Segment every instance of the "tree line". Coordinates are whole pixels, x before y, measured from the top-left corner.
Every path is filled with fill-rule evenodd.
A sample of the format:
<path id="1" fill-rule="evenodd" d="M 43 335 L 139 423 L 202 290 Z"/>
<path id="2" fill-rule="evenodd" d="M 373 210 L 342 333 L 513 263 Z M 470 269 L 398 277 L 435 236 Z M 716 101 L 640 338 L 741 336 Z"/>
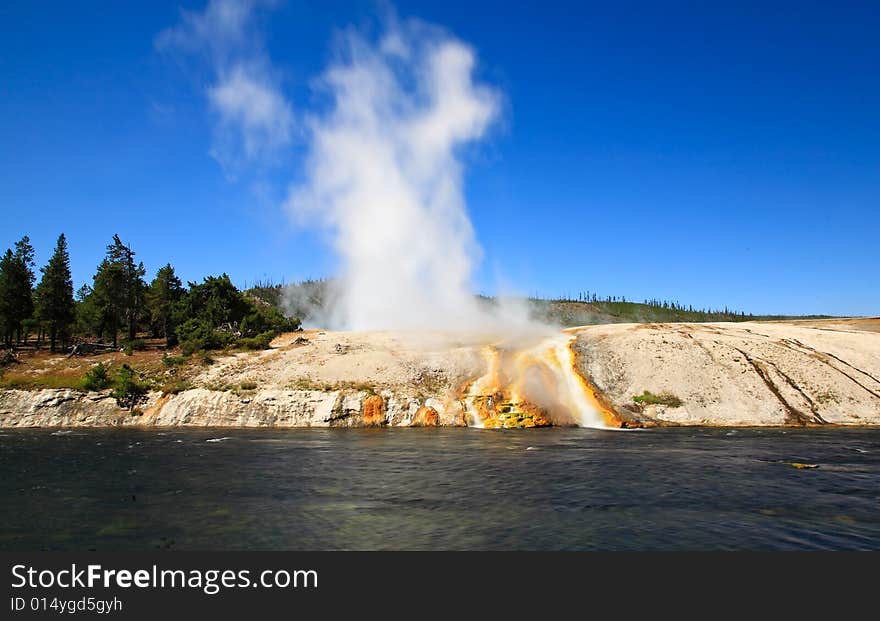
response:
<path id="1" fill-rule="evenodd" d="M 601 296 L 594 292 L 588 290 L 578 292 L 576 296 L 568 294 L 547 299 L 534 295 L 531 299 L 544 301 L 561 302 L 578 302 L 596 305 L 625 303 L 634 304 L 641 304 L 647 307 L 651 308 L 709 315 L 720 315 L 743 318 L 747 316 L 744 311 L 733 310 L 726 305 L 723 309 L 701 308 L 696 308 L 692 305 L 685 305 L 677 301 L 653 299 L 645 299 L 641 302 L 621 296 L 610 295 L 606 296 Z M 748 317 L 754 317 L 749 312 Z"/>
<path id="2" fill-rule="evenodd" d="M 237 289 L 226 274 L 206 277 L 201 283 L 189 282 L 185 288 L 170 262 L 159 269 L 151 282 L 145 281 L 146 269 L 131 248 L 115 234 L 89 285 L 85 284 L 74 293 L 66 235 L 60 234 L 51 259 L 40 269 L 41 277 L 37 283 L 33 247 L 26 235 L 0 258 L 0 333 L 7 350 L 27 343 L 33 334 L 38 348 L 48 343 L 51 352 L 66 348 L 76 341 L 95 339 L 115 348 L 121 345 L 129 350 L 142 347 L 141 333 L 165 341 L 166 348 L 180 344 L 185 353 L 234 345 L 252 348 L 265 348 L 273 337 L 283 331 L 298 329 L 300 320 L 287 317 L 276 307 L 246 295 Z"/>

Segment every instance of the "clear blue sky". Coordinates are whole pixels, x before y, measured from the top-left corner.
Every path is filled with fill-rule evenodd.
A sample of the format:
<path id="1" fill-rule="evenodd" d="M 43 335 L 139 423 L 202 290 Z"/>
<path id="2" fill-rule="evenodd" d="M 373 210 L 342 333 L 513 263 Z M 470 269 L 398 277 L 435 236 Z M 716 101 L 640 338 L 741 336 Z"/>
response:
<path id="1" fill-rule="evenodd" d="M 520 291 L 550 295 L 586 289 L 638 299 L 657 296 L 696 305 L 729 306 L 753 312 L 880 314 L 880 3 L 659 3 L 470 2 L 396 2 L 397 12 L 441 25 L 478 50 L 480 77 L 505 93 L 503 121 L 468 159 L 467 201 L 483 254 L 476 286 L 490 291 L 499 278 Z M 225 271 L 240 285 L 258 278 L 294 280 L 333 274 L 334 259 L 314 232 L 296 229 L 278 205 L 303 156 L 295 141 L 283 163 L 240 171 L 232 180 L 211 156 L 212 124 L 206 99 L 188 69 L 154 47 L 156 34 L 180 21 L 179 7 L 201 10 L 204 2 L 42 2 L 36 0 L 0 6 L 0 250 L 28 233 L 43 265 L 59 232 L 68 234 L 75 285 L 89 280 L 114 232 L 130 243 L 152 276 L 168 260 L 185 280 Z M 266 14 L 266 50 L 283 74 L 283 89 L 295 112 L 314 97 L 308 85 L 327 63 L 332 35 L 339 27 L 369 22 L 379 3 L 287 1 Z"/>

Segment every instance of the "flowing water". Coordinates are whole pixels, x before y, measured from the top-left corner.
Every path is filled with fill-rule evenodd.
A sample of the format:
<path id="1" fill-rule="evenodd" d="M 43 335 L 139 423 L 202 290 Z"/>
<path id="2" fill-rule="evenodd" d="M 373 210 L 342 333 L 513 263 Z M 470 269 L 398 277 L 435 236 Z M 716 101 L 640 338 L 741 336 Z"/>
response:
<path id="1" fill-rule="evenodd" d="M 571 345 L 577 335 L 565 333 L 513 348 L 503 344 L 487 345 L 482 352 L 487 372 L 470 383 L 462 400 L 468 426 L 485 429 L 485 420 L 506 412 L 525 413 L 541 417 L 545 424 L 573 425 L 598 429 L 608 428 L 614 418 L 600 402 L 594 390 L 578 371 Z"/>
<path id="2" fill-rule="evenodd" d="M 588 429 L 496 430 L 442 429 L 322 430 L 14 430 L 0 430 L 0 550 L 271 549 L 878 549 L 880 540 L 880 429 L 666 429 L 625 433 Z M 797 469 L 785 462 L 818 464 L 816 469 Z"/>

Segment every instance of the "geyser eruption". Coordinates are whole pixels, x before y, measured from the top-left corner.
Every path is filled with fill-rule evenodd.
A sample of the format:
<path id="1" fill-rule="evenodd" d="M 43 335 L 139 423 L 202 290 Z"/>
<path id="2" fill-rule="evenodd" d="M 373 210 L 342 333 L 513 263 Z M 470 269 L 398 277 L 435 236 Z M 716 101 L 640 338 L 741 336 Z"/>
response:
<path id="1" fill-rule="evenodd" d="M 481 141 L 499 113 L 500 93 L 475 78 L 475 50 L 438 28 L 415 20 L 387 19 L 384 34 L 375 39 L 350 28 L 339 36 L 335 59 L 315 83 L 326 101 L 310 115 L 297 111 L 282 91 L 282 71 L 276 71 L 264 42 L 258 16 L 272 6 L 259 0 L 211 0 L 201 12 L 182 11 L 180 23 L 156 36 L 156 48 L 206 64 L 205 98 L 216 118 L 213 154 L 229 174 L 245 163 L 270 162 L 297 137 L 306 138 L 302 179 L 290 188 L 285 207 L 300 224 L 325 229 L 341 264 L 328 295 L 312 296 L 307 288 L 288 289 L 290 307 L 307 308 L 320 327 L 352 330 L 403 329 L 422 345 L 434 338 L 484 347 L 485 374 L 468 383 L 465 394 L 451 394 L 475 425 L 506 426 L 513 419 L 533 423 L 564 422 L 600 427 L 602 419 L 583 379 L 577 374 L 567 335 L 559 336 L 559 329 L 531 320 L 524 301 L 477 302 L 471 278 L 479 253 L 463 196 L 464 149 Z"/>
<path id="2" fill-rule="evenodd" d="M 334 281 L 319 320 L 324 326 L 350 330 L 451 330 L 481 334 L 479 341 L 494 343 L 483 350 L 487 373 L 471 382 L 461 400 L 469 424 L 475 427 L 563 423 L 605 427 L 600 410 L 584 380 L 576 373 L 569 345 L 571 337 L 530 319 L 525 305 L 506 301 L 490 306 L 478 304 L 470 278 L 479 252 L 463 197 L 463 148 L 480 140 L 498 114 L 499 94 L 475 79 L 475 53 L 469 46 L 436 28 L 417 21 L 393 21 L 377 42 L 350 30 L 340 40 L 337 59 L 322 75 L 318 86 L 330 98 L 327 109 L 309 118 L 305 179 L 292 188 L 286 204 L 300 224 L 317 224 L 326 229 L 341 263 L 341 275 Z"/>
<path id="3" fill-rule="evenodd" d="M 463 196 L 462 148 L 481 139 L 498 112 L 498 93 L 475 80 L 475 53 L 470 47 L 436 28 L 414 20 L 399 22 L 393 20 L 384 35 L 375 42 L 352 30 L 341 36 L 337 59 L 320 78 L 320 89 L 331 97 L 329 109 L 308 119 L 309 138 L 304 182 L 293 187 L 286 205 L 301 224 L 317 222 L 329 231 L 332 244 L 342 263 L 324 324 L 343 329 L 485 329 L 494 321 L 478 308 L 472 289 L 471 276 L 478 250 Z"/>

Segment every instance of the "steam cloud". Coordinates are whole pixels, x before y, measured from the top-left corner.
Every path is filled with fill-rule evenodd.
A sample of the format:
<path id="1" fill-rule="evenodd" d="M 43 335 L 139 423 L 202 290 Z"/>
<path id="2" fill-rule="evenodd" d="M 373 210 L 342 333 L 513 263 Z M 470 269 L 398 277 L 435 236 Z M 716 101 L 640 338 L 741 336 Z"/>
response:
<path id="1" fill-rule="evenodd" d="M 309 137 L 305 182 L 293 188 L 286 205 L 300 223 L 319 222 L 330 231 L 333 246 L 342 260 L 342 273 L 336 284 L 331 325 L 351 329 L 418 328 L 471 328 L 488 319 L 478 310 L 470 278 L 479 253 L 463 197 L 463 167 L 460 151 L 463 146 L 481 139 L 498 113 L 499 93 L 474 79 L 475 53 L 470 47 L 436 28 L 417 21 L 392 22 L 384 36 L 374 42 L 351 30 L 341 38 L 337 61 L 326 70 L 318 85 L 333 101 L 327 113 L 308 118 Z"/>
<path id="2" fill-rule="evenodd" d="M 202 12 L 181 11 L 181 22 L 156 36 L 156 49 L 181 53 L 209 70 L 203 93 L 215 115 L 213 155 L 231 177 L 243 164 L 266 163 L 292 144 L 294 135 L 306 137 L 303 180 L 290 188 L 284 207 L 299 225 L 325 230 L 342 266 L 318 309 L 311 290 L 289 288 L 289 308 L 309 309 L 314 323 L 337 329 L 457 329 L 482 331 L 501 327 L 521 327 L 528 323 L 524 303 L 507 302 L 489 307 L 473 295 L 472 273 L 481 255 L 464 201 L 462 150 L 482 140 L 499 114 L 500 93 L 475 78 L 476 54 L 471 47 L 439 28 L 420 21 L 386 17 L 382 36 L 372 38 L 351 28 L 338 36 L 334 59 L 315 83 L 327 105 L 311 115 L 297 115 L 282 91 L 279 76 L 265 48 L 259 25 L 261 10 L 274 4 L 269 0 L 210 0 Z"/>
<path id="3" fill-rule="evenodd" d="M 264 47 L 256 21 L 257 9 L 272 2 L 253 0 L 211 0 L 202 12 L 181 11 L 181 21 L 177 26 L 161 31 L 154 41 L 159 51 L 178 51 L 204 59 L 211 73 L 204 91 L 216 119 L 211 154 L 231 177 L 246 162 L 276 157 L 280 150 L 291 142 L 294 119 L 292 109 L 281 91 L 279 78 Z"/>

